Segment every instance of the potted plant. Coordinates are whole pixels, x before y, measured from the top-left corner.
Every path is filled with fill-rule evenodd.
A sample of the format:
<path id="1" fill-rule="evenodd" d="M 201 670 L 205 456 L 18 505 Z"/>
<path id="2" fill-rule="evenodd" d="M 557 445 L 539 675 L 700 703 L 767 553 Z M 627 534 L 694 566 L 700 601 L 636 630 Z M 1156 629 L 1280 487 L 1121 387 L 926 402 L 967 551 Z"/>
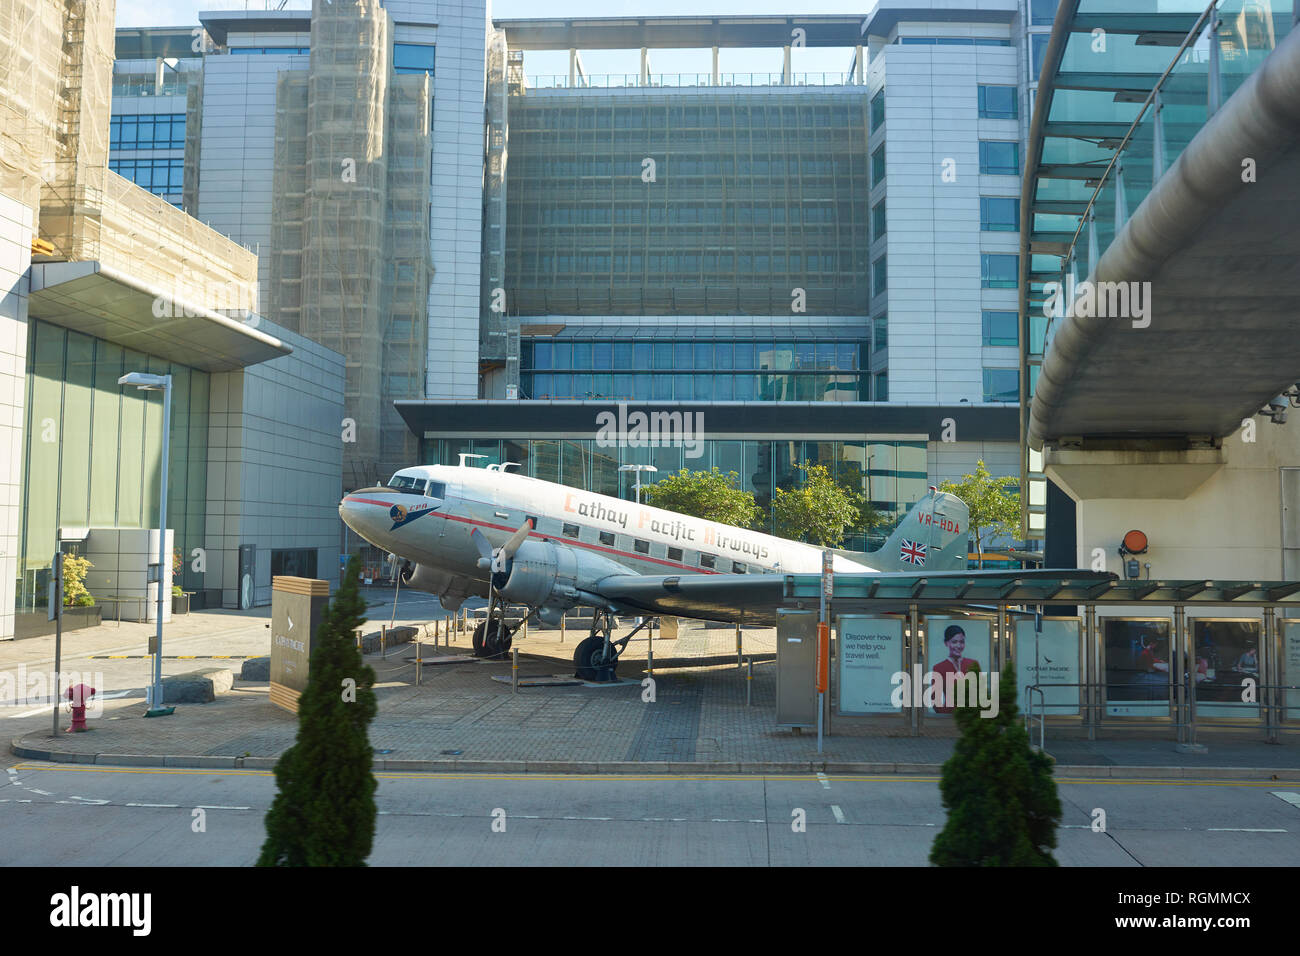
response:
<path id="1" fill-rule="evenodd" d="M 173 615 L 189 613 L 190 601 L 190 594 L 183 591 L 179 585 L 173 583 L 172 590 L 172 611 Z M 182 561 L 179 549 L 173 548 L 172 577 L 174 582 L 180 576 L 182 569 Z"/>
<path id="2" fill-rule="evenodd" d="M 88 559 L 77 555 L 68 554 L 63 556 L 63 590 L 64 618 L 74 627 L 82 627 L 98 625 L 101 621 L 101 609 L 95 605 L 94 598 L 85 586 L 86 571 L 94 566 Z"/>

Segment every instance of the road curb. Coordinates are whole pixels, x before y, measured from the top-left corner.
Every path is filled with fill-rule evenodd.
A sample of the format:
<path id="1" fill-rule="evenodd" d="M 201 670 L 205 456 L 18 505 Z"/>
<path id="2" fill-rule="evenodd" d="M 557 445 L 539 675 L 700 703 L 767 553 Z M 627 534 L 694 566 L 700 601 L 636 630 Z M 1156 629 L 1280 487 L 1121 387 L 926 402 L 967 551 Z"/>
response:
<path id="1" fill-rule="evenodd" d="M 372 766 L 375 772 L 497 773 L 539 775 L 655 775 L 667 777 L 686 775 L 713 774 L 741 776 L 826 774 L 831 775 L 939 775 L 943 765 L 931 763 L 812 761 L 772 762 L 701 761 L 697 762 L 556 760 L 375 759 Z M 267 756 L 96 754 L 58 751 L 25 744 L 22 737 L 11 738 L 10 751 L 18 757 L 49 762 L 149 768 L 219 768 L 272 770 L 280 758 Z M 1229 767 L 1205 767 L 1056 765 L 1053 774 L 1063 781 L 1082 779 L 1147 780 L 1210 779 L 1300 782 L 1300 769 Z"/>

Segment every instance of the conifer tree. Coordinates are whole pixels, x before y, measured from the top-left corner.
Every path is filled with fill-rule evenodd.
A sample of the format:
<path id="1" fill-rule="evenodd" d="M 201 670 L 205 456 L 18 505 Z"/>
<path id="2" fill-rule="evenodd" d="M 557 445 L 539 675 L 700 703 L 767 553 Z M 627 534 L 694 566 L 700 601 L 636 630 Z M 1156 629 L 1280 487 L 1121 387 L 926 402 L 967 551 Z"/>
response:
<path id="1" fill-rule="evenodd" d="M 365 604 L 359 592 L 360 557 L 352 555 L 340 587 L 322 617 L 310 661 L 308 683 L 299 700 L 299 728 L 295 745 L 283 754 L 275 769 L 278 792 L 266 817 L 267 836 L 257 866 L 363 866 L 371 851 L 376 821 L 375 789 L 368 727 L 377 710 L 373 670 L 365 664 L 354 639 L 355 629 L 365 621 Z"/>
<path id="2" fill-rule="evenodd" d="M 958 707 L 953 716 L 961 732 L 952 757 L 944 764 L 940 788 L 948 820 L 932 846 L 930 863 L 940 866 L 1057 866 L 1050 850 L 1057 846 L 1056 831 L 1062 813 L 1049 756 L 1032 750 L 1016 702 L 1016 683 L 1013 662 L 1009 662 L 1000 675 L 998 691 L 999 707 L 996 716 L 984 717 L 978 705 Z"/>

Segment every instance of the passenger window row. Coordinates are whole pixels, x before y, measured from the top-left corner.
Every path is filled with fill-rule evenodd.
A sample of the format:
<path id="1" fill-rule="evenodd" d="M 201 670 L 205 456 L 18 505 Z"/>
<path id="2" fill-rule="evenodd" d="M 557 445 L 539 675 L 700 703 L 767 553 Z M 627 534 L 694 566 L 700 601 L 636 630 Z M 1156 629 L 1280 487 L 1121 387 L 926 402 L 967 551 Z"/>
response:
<path id="1" fill-rule="evenodd" d="M 719 559 L 713 554 L 700 552 L 697 557 L 699 567 L 714 570 L 719 570 Z M 562 536 L 576 540 L 582 540 L 582 526 L 573 523 L 562 522 Z M 603 546 L 612 548 L 617 546 L 617 536 L 613 532 L 597 531 L 597 541 Z M 632 538 L 632 548 L 637 554 L 650 555 L 651 543 L 647 540 Z M 670 546 L 667 549 L 667 560 L 684 563 L 686 559 L 682 548 Z M 730 564 L 730 572 L 740 574 L 748 573 L 747 564 L 733 560 Z M 546 534 L 540 527 L 539 519 L 533 517 L 534 529 L 543 534 Z M 727 561 L 722 558 L 722 568 L 726 567 Z"/>

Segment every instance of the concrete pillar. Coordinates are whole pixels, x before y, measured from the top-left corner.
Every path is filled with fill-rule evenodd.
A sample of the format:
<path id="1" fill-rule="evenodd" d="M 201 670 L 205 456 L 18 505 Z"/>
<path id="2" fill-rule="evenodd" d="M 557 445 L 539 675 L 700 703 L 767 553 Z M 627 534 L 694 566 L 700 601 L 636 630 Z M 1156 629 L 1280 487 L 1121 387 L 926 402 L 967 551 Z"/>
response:
<path id="1" fill-rule="evenodd" d="M 569 51 L 569 80 L 568 84 L 569 88 L 573 88 L 577 86 L 578 63 L 578 51 L 572 47 Z"/>
<path id="2" fill-rule="evenodd" d="M 786 44 L 783 48 L 783 58 L 782 81 L 783 86 L 792 84 L 791 61 L 791 46 Z"/>
<path id="3" fill-rule="evenodd" d="M 648 48 L 642 46 L 640 58 L 640 85 L 644 87 L 649 85 L 649 63 Z"/>
<path id="4" fill-rule="evenodd" d="M 719 63 L 719 48 L 715 45 L 712 49 L 712 86 L 720 86 Z"/>
<path id="5" fill-rule="evenodd" d="M 864 48 L 862 44 L 858 44 L 855 49 L 855 74 L 854 83 L 859 86 L 864 85 L 864 78 L 865 74 L 864 67 Z"/>
<path id="6" fill-rule="evenodd" d="M 1151 579 L 1281 580 L 1297 575 L 1296 560 L 1300 558 L 1300 535 L 1286 530 L 1300 525 L 1300 480 L 1291 480 L 1300 466 L 1300 430 L 1295 422 L 1279 426 L 1253 416 L 1249 425 L 1223 441 L 1222 448 L 1169 451 L 1046 449 L 1044 457 L 1045 473 L 1076 502 L 1078 568 L 1092 568 L 1099 549 L 1107 571 L 1124 574 L 1117 548 L 1128 530 L 1143 530 L 1150 543 L 1149 552 L 1136 560 L 1151 563 Z M 1283 554 L 1294 552 L 1289 562 Z"/>

